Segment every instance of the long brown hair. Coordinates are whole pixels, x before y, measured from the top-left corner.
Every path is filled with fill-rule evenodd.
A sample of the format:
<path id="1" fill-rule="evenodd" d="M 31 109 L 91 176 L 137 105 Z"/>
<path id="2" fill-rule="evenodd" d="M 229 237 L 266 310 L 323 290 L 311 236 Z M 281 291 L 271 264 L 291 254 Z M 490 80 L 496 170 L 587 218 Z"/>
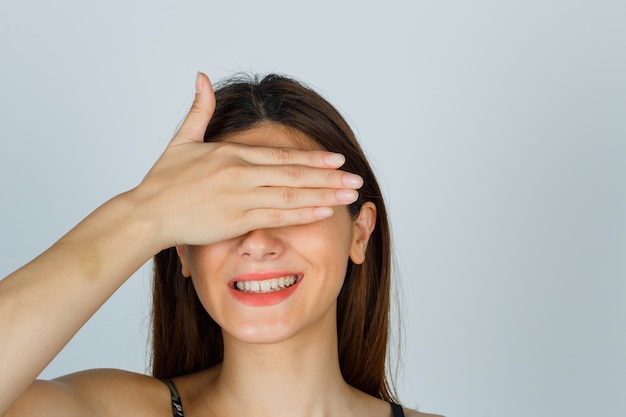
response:
<path id="1" fill-rule="evenodd" d="M 377 207 L 376 226 L 368 244 L 366 260 L 360 265 L 349 262 L 344 284 L 338 298 L 337 323 L 340 367 L 345 381 L 354 387 L 376 397 L 389 401 L 396 399 L 385 371 L 389 326 L 391 259 L 389 223 L 381 192 L 371 168 L 351 129 L 336 109 L 318 94 L 294 80 L 278 75 L 268 75 L 261 79 L 240 76 L 219 84 L 215 91 L 217 107 L 205 133 L 205 142 L 215 141 L 226 135 L 244 131 L 262 123 L 275 123 L 302 132 L 315 141 L 324 149 L 343 154 L 346 159 L 343 170 L 359 174 L 364 180 L 364 185 L 359 191 L 360 199 L 349 206 L 351 215 L 356 216 L 364 202 L 371 200 Z M 191 280 L 182 278 L 180 261 L 173 247 L 156 254 L 154 261 L 153 313 L 152 318 L 152 372 L 156 378 L 168 378 L 200 371 L 220 363 L 223 359 L 223 341 L 220 327 L 209 315 L 199 301 Z"/>

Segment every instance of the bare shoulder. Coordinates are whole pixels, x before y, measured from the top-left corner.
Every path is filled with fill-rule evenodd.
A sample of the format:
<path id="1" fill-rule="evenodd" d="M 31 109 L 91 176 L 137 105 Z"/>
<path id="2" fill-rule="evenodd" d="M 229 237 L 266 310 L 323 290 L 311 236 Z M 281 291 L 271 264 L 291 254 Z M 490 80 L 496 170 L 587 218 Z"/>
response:
<path id="1" fill-rule="evenodd" d="M 404 408 L 404 411 L 405 417 L 444 417 L 436 414 L 432 414 L 424 413 L 411 409 Z"/>
<path id="2" fill-rule="evenodd" d="M 50 381 L 36 381 L 21 395 L 5 417 L 35 417 L 44 416 L 48 417 L 61 416 L 69 417 L 89 415 L 99 417 L 126 415 L 141 416 L 156 416 L 171 417 L 171 409 L 169 393 L 167 386 L 157 379 L 145 375 L 119 370 L 99 369 L 80 372 L 61 377 Z"/>

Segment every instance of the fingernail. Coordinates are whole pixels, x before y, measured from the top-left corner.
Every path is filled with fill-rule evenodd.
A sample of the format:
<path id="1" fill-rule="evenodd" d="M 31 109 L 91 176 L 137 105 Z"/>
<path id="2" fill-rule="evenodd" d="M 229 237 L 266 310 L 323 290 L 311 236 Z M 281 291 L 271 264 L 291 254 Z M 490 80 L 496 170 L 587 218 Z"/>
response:
<path id="1" fill-rule="evenodd" d="M 343 155 L 336 153 L 332 153 L 334 154 L 327 155 L 324 159 L 325 164 L 329 166 L 339 167 L 343 165 L 345 162 L 345 158 Z"/>
<path id="2" fill-rule="evenodd" d="M 340 202 L 347 203 L 351 203 L 355 201 L 358 197 L 358 192 L 354 190 L 350 189 L 351 190 L 347 190 L 341 189 L 343 190 L 337 190 L 336 193 L 337 198 Z"/>
<path id="3" fill-rule="evenodd" d="M 355 174 L 347 173 L 343 175 L 343 182 L 345 186 L 352 188 L 360 188 L 363 184 L 363 179 L 359 176 Z"/>
<path id="4" fill-rule="evenodd" d="M 200 72 L 198 70 L 195 83 L 195 93 L 198 94 L 202 92 L 202 77 Z"/>
<path id="5" fill-rule="evenodd" d="M 314 215 L 318 218 L 324 218 L 329 217 L 333 215 L 333 209 L 330 207 L 318 207 L 314 209 Z"/>

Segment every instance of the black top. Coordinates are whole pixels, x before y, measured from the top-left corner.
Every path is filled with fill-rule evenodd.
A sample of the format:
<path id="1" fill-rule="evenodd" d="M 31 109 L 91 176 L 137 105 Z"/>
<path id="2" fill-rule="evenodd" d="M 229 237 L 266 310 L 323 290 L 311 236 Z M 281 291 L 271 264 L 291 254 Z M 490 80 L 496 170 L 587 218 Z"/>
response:
<path id="1" fill-rule="evenodd" d="M 171 393 L 171 397 L 173 417 L 184 417 L 182 402 L 179 394 L 173 382 L 169 379 L 163 379 L 163 381 L 168 387 Z M 391 402 L 390 404 L 393 412 L 393 417 L 404 417 L 403 407 L 395 403 Z"/>

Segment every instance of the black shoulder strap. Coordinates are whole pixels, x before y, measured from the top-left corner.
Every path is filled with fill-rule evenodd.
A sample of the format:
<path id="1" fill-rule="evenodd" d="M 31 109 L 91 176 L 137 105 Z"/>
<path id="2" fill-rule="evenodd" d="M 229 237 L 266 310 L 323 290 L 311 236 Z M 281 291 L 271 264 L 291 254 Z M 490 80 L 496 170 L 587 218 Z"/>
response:
<path id="1" fill-rule="evenodd" d="M 182 403 L 180 396 L 173 382 L 169 379 L 161 379 L 168 387 L 170 391 L 171 395 L 173 417 L 184 417 Z"/>
<path id="2" fill-rule="evenodd" d="M 393 417 L 404 417 L 404 414 L 402 406 L 398 404 L 391 402 L 391 406 L 393 413 Z"/>

